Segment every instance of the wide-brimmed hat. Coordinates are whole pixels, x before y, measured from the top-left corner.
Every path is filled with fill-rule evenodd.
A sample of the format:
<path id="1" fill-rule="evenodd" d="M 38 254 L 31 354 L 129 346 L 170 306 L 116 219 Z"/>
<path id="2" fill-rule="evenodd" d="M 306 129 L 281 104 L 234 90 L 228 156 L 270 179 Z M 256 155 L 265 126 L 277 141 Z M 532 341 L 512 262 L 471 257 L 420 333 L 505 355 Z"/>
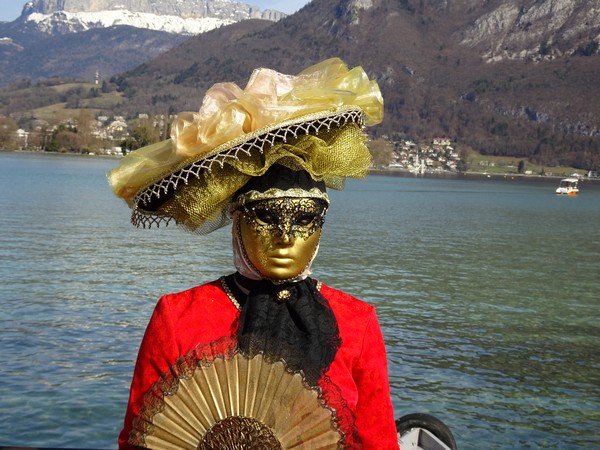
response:
<path id="1" fill-rule="evenodd" d="M 109 172 L 108 177 L 114 193 L 125 200 L 132 209 L 132 223 L 137 226 L 149 227 L 172 221 L 189 230 L 204 234 L 228 223 L 227 210 L 234 194 L 252 178 L 263 175 L 274 163 L 296 170 L 303 170 L 330 188 L 342 189 L 346 177 L 362 178 L 366 176 L 371 160 L 363 130 L 364 126 L 378 124 L 383 118 L 383 101 L 377 83 L 369 79 L 361 66 L 350 70 L 339 58 L 333 58 L 310 67 L 295 76 L 282 74 L 269 69 L 256 69 L 244 90 L 232 83 L 218 83 L 208 90 L 198 113 L 182 112 L 173 123 L 170 139 L 137 150 L 123 157 L 118 167 Z"/>

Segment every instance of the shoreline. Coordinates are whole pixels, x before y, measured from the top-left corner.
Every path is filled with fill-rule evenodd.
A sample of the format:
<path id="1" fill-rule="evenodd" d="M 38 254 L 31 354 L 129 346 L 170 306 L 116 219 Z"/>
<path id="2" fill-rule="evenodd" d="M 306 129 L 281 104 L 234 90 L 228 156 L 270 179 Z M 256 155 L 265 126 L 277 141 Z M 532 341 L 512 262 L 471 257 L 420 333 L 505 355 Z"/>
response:
<path id="1" fill-rule="evenodd" d="M 80 157 L 86 157 L 93 158 L 97 157 L 102 158 L 121 159 L 123 157 L 118 155 L 96 154 L 79 153 L 65 152 L 53 152 L 41 151 L 19 150 L 0 150 L 0 153 L 12 153 L 23 154 L 57 156 Z"/>
<path id="2" fill-rule="evenodd" d="M 559 181 L 567 176 L 551 175 L 542 176 L 540 175 L 531 175 L 511 173 L 464 172 L 466 173 L 444 172 L 429 172 L 416 174 L 407 170 L 395 169 L 370 169 L 368 173 L 374 176 L 407 177 L 437 178 L 448 179 L 487 179 L 501 181 Z M 70 153 L 20 150 L 0 150 L 0 153 L 11 153 L 35 155 L 92 158 L 113 159 L 118 160 L 123 157 L 115 155 Z M 596 178 L 580 177 L 579 178 L 580 182 L 596 183 L 600 184 L 600 177 Z"/>
<path id="3" fill-rule="evenodd" d="M 475 179 L 484 180 L 486 179 L 500 181 L 525 181 L 556 182 L 568 177 L 567 176 L 551 175 L 544 176 L 538 175 L 530 175 L 510 173 L 467 172 L 463 173 L 446 172 L 424 173 L 416 174 L 406 170 L 390 169 L 374 169 L 369 171 L 369 175 L 380 176 L 426 178 L 455 179 Z M 600 178 L 580 177 L 579 178 L 580 182 L 600 183 Z"/>

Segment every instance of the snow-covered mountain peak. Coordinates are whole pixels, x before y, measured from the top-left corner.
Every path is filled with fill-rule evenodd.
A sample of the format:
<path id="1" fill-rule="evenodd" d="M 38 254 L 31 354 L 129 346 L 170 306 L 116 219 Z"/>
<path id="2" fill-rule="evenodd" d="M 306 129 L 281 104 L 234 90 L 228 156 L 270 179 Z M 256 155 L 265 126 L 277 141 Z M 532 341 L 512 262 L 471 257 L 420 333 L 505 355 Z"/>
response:
<path id="1" fill-rule="evenodd" d="M 50 34 L 70 32 L 80 32 L 95 28 L 108 28 L 114 26 L 129 26 L 177 34 L 197 34 L 212 30 L 220 26 L 226 25 L 236 22 L 232 19 L 229 20 L 209 17 L 195 18 L 184 18 L 172 15 L 159 15 L 147 13 L 135 12 L 124 10 L 113 10 L 111 11 L 70 13 L 65 11 L 56 12 L 51 14 L 32 13 L 26 17 L 27 22 L 34 23 L 39 30 Z"/>
<path id="2" fill-rule="evenodd" d="M 94 28 L 105 28 L 122 25 L 177 34 L 187 34 L 191 35 L 205 32 L 221 26 L 247 19 L 257 18 L 275 21 L 285 17 L 284 13 L 271 10 L 261 11 L 255 7 L 244 3 L 228 0 L 166 0 L 159 2 L 148 0 L 31 0 L 25 4 L 20 20 L 47 34 L 62 34 L 85 31 Z"/>

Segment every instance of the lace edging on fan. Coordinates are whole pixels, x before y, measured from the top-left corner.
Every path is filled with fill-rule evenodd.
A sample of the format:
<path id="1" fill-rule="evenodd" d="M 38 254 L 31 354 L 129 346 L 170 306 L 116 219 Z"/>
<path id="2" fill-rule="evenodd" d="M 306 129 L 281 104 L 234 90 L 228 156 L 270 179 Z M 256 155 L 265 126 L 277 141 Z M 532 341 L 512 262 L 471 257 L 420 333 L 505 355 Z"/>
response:
<path id="1" fill-rule="evenodd" d="M 319 381 L 319 385 L 321 389 L 321 401 L 331 409 L 334 415 L 334 419 L 340 431 L 344 436 L 342 440 L 343 444 L 342 448 L 361 449 L 363 445 L 362 440 L 359 435 L 356 425 L 356 419 L 353 411 L 350 409 L 346 400 L 343 396 L 340 388 L 325 374 Z"/>

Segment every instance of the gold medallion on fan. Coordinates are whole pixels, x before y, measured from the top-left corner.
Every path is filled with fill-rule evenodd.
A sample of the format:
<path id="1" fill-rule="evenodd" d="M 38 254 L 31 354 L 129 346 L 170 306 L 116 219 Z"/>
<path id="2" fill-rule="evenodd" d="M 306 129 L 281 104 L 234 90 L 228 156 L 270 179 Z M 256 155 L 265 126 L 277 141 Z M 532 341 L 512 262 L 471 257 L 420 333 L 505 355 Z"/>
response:
<path id="1" fill-rule="evenodd" d="M 320 389 L 307 386 L 302 373 L 293 373 L 287 370 L 283 361 L 269 362 L 260 354 L 249 359 L 238 353 L 228 358 L 217 358 L 208 366 L 198 365 L 190 376 L 180 377 L 172 391 L 165 392 L 159 408 L 156 413 L 134 424 L 133 434 L 142 439 L 135 444 L 152 449 L 251 450 L 262 449 L 336 449 L 343 437 L 336 427 L 332 411 L 324 406 L 320 398 Z"/>

